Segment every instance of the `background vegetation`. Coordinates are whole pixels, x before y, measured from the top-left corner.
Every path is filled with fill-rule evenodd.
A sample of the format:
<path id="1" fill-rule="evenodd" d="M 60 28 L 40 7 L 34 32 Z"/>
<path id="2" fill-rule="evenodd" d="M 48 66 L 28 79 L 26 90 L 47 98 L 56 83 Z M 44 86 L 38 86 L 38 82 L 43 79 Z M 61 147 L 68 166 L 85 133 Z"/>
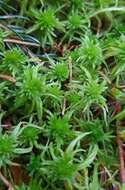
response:
<path id="1" fill-rule="evenodd" d="M 125 157 L 124 147 L 125 137 L 125 32 L 125 4 L 124 0 L 38 0 L 14 0 L 1 0 L 0 3 L 0 189 L 17 190 L 125 190 L 125 169 L 124 165 Z"/>

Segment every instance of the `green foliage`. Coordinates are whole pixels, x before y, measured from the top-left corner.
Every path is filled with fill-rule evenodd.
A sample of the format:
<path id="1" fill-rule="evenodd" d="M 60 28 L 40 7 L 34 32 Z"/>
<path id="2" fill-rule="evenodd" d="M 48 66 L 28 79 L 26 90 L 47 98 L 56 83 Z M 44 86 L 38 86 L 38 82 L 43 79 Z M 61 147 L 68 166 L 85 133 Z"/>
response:
<path id="1" fill-rule="evenodd" d="M 103 8 L 103 7 L 107 7 L 112 4 L 116 2 L 113 0 L 114 1 L 110 0 L 95 0 L 95 4 L 100 7 Z"/>
<path id="2" fill-rule="evenodd" d="M 5 98 L 5 95 L 8 91 L 8 87 L 6 82 L 1 82 L 0 85 L 0 95 L 1 93 L 0 100 L 0 104 L 2 104 L 6 102 L 6 100 L 8 97 Z"/>
<path id="3" fill-rule="evenodd" d="M 49 166 L 50 170 L 50 173 L 55 180 L 65 180 L 63 181 L 67 180 L 71 180 L 74 176 L 76 172 L 77 165 L 76 165 L 72 163 L 72 159 L 70 155 L 64 154 L 63 157 L 58 158 L 58 159 L 51 163 L 53 164 Z"/>
<path id="4" fill-rule="evenodd" d="M 80 9 L 84 8 L 84 2 L 83 2 L 79 0 L 71 0 L 70 3 L 71 8 L 74 9 Z"/>
<path id="5" fill-rule="evenodd" d="M 62 117 L 57 117 L 57 115 L 55 114 L 51 114 L 48 118 L 48 124 L 45 131 L 46 135 L 51 139 L 53 139 L 56 143 L 60 144 L 64 144 L 67 140 L 72 138 L 73 134 L 73 133 L 70 128 L 71 128 L 70 123 L 69 125 L 69 120 L 67 116 L 65 116 L 61 118 Z"/>
<path id="6" fill-rule="evenodd" d="M 104 97 L 102 95 L 104 91 L 105 91 L 107 87 L 106 86 L 105 81 L 100 84 L 98 81 L 90 80 L 85 84 L 83 91 L 85 97 L 84 100 L 85 106 L 84 110 L 89 109 L 91 105 L 95 104 L 101 107 L 102 108 L 106 108 L 106 101 Z"/>
<path id="7" fill-rule="evenodd" d="M 90 190 L 117 189 L 124 189 L 123 181 L 118 177 L 121 172 L 120 163 L 119 141 L 124 144 L 125 138 L 124 120 L 125 116 L 125 54 L 125 29 L 124 24 L 125 4 L 123 0 L 91 0 L 87 1 L 77 0 L 30 0 L 14 1 L 8 0 L 0 1 L 0 173 L 0 189 L 9 188 L 3 178 L 5 177 L 13 187 L 13 189 L 20 190 Z M 15 174 L 15 170 L 20 172 Z"/>
<path id="8" fill-rule="evenodd" d="M 93 179 L 91 184 L 90 182 L 90 186 L 89 189 L 92 190 L 94 188 L 96 190 L 100 190 L 101 187 L 100 186 L 98 176 L 98 169 L 97 165 L 95 165 L 93 175 Z"/>
<path id="9" fill-rule="evenodd" d="M 81 45 L 78 51 L 78 60 L 77 58 L 78 63 L 79 63 L 85 66 L 89 69 L 96 69 L 101 65 L 103 61 L 102 50 L 98 41 L 94 36 L 90 37 L 88 36 L 84 36 L 86 37 L 82 40 L 81 41 Z"/>
<path id="10" fill-rule="evenodd" d="M 22 70 L 23 66 L 26 62 L 27 61 L 27 57 L 18 49 L 17 48 L 13 48 L 13 49 L 6 51 L 3 53 L 4 59 L 3 57 L 2 64 L 2 70 L 9 72 L 12 72 L 14 76 L 15 75 Z"/>
<path id="11" fill-rule="evenodd" d="M 37 156 L 31 155 L 31 157 L 30 161 L 28 165 L 28 170 L 30 173 L 32 175 L 38 172 L 39 172 L 39 170 L 41 166 L 41 161 L 40 156 Z"/>
<path id="12" fill-rule="evenodd" d="M 4 38 L 8 36 L 9 32 L 5 32 L 4 30 L 0 29 L 0 50 L 3 51 L 4 51 L 5 47 L 4 42 Z"/>
<path id="13" fill-rule="evenodd" d="M 64 22 L 66 29 L 67 33 L 64 36 L 62 40 L 62 42 L 67 39 L 69 39 L 69 43 L 70 42 L 77 39 L 78 38 L 83 36 L 84 33 L 85 35 L 86 30 L 88 30 L 89 21 L 88 20 L 85 16 L 83 18 L 82 13 L 80 14 L 76 11 L 74 11 L 68 15 L 68 19 L 65 21 Z"/>
<path id="14" fill-rule="evenodd" d="M 60 62 L 58 63 L 54 63 L 51 65 L 51 69 L 50 74 L 52 78 L 57 80 L 61 82 L 61 81 L 65 81 L 68 77 L 69 72 L 68 69 L 68 65 L 64 62 Z"/>
<path id="15" fill-rule="evenodd" d="M 2 134 L 2 133 L 1 131 L 0 138 L 1 143 L 0 146 L 0 167 L 3 166 L 5 166 L 7 164 L 11 164 L 14 158 L 18 156 L 18 154 L 22 154 L 30 152 L 31 150 L 30 148 L 26 148 L 20 147 L 20 143 L 18 139 L 18 131 L 17 133 L 18 126 L 16 126 L 16 128 L 10 133 L 12 134 Z"/>
<path id="16" fill-rule="evenodd" d="M 110 133 L 106 132 L 104 128 L 104 124 L 103 122 L 99 120 L 94 120 L 96 121 L 92 120 L 94 121 L 87 121 L 83 122 L 85 121 L 82 122 L 78 121 L 80 126 L 82 130 L 82 131 L 89 132 L 90 132 L 90 134 L 88 138 L 91 142 L 92 143 L 102 143 L 102 144 L 109 141 L 110 143 L 111 137 L 112 137 Z"/>
<path id="17" fill-rule="evenodd" d="M 41 41 L 43 46 L 47 43 L 51 44 L 52 46 L 53 42 L 53 38 L 57 37 L 56 36 L 54 32 L 54 29 L 57 29 L 62 30 L 63 29 L 62 26 L 59 21 L 55 14 L 55 10 L 52 9 L 54 8 L 49 8 L 45 10 L 33 11 L 34 16 L 36 20 L 35 19 L 35 23 L 34 25 L 28 32 L 30 31 L 31 32 L 35 30 L 39 30 L 39 35 L 40 41 Z"/>
<path id="18" fill-rule="evenodd" d="M 46 89 L 45 84 L 45 78 L 41 77 L 39 74 L 39 66 L 36 67 L 28 68 L 26 68 L 26 70 L 24 72 L 23 78 L 22 76 L 23 81 L 19 81 L 17 84 L 18 89 L 18 93 L 15 95 L 18 95 L 18 97 L 16 97 L 15 104 L 15 108 L 22 106 L 29 102 L 31 107 L 29 111 L 32 112 L 34 110 L 38 111 L 37 112 L 38 119 L 41 120 L 42 114 L 42 99 L 41 99 L 43 95 L 44 94 Z"/>
<path id="19" fill-rule="evenodd" d="M 72 189 L 76 182 L 75 181 L 76 177 L 80 175 L 79 171 L 81 170 L 82 171 L 86 166 L 91 164 L 93 160 L 97 153 L 97 147 L 94 148 L 92 152 L 91 150 L 91 155 L 89 151 L 89 154 L 85 161 L 76 158 L 75 156 L 76 156 L 82 152 L 78 145 L 76 150 L 75 151 L 75 147 L 83 137 L 84 137 L 89 134 L 87 133 L 83 133 L 85 134 L 79 134 L 79 136 L 70 143 L 64 153 L 61 149 L 57 150 L 59 151 L 61 155 L 58 155 L 58 156 L 55 154 L 53 146 L 50 147 L 50 152 L 53 159 L 54 160 L 46 160 L 42 161 L 41 171 L 42 171 L 44 175 L 47 175 L 47 178 L 51 180 L 52 179 L 57 183 L 62 181 L 64 185 L 64 183 L 66 183 L 68 187 Z M 46 168 L 45 170 L 43 167 L 44 165 Z M 49 170 L 49 176 L 48 173 L 47 173 Z"/>
<path id="20" fill-rule="evenodd" d="M 16 145 L 14 141 L 16 140 L 14 139 L 13 139 L 10 137 L 6 135 L 1 135 L 0 140 L 1 138 L 0 152 L 1 162 L 0 166 L 4 164 L 4 163 L 8 163 L 9 160 L 13 154 L 13 150 L 15 149 Z"/>
<path id="21" fill-rule="evenodd" d="M 36 180 L 32 180 L 30 181 L 28 186 L 23 184 L 23 185 L 16 187 L 16 190 L 32 190 L 36 189 L 37 190 L 41 190 L 41 187 Z"/>
<path id="22" fill-rule="evenodd" d="M 22 89 L 22 94 L 24 93 L 27 97 L 27 98 L 31 99 L 33 98 L 37 98 L 41 97 L 41 96 L 44 91 L 44 84 L 42 84 L 43 80 L 41 80 L 41 79 L 38 72 L 39 72 L 39 67 L 31 67 L 33 68 L 29 68 L 24 71 L 24 75 Z"/>
<path id="23" fill-rule="evenodd" d="M 115 56 L 116 62 L 115 60 L 116 64 L 112 70 L 111 75 L 112 73 L 113 77 L 115 77 L 119 74 L 123 72 L 125 68 L 124 65 L 124 53 L 125 47 L 124 40 L 124 36 L 122 36 L 122 39 L 118 41 L 116 41 L 116 43 L 114 47 L 112 49 L 112 54 L 116 56 L 116 58 Z"/>
<path id="24" fill-rule="evenodd" d="M 24 126 L 22 129 L 21 135 L 20 135 L 22 142 L 22 143 L 26 145 L 26 144 L 30 144 L 32 147 L 38 139 L 39 137 L 38 136 L 41 131 L 42 130 L 38 127 L 32 124 L 27 124 L 29 125 Z"/>

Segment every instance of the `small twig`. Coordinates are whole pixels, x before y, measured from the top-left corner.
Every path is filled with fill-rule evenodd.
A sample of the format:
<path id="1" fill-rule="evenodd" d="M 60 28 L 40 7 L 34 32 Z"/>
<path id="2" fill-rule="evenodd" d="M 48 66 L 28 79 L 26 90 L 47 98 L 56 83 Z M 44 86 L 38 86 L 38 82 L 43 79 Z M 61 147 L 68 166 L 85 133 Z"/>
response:
<path id="1" fill-rule="evenodd" d="M 4 125 L 0 125 L 0 128 L 7 128 L 11 126 L 7 124 L 2 124 Z"/>
<path id="2" fill-rule="evenodd" d="M 120 121 L 116 121 L 116 140 L 118 147 L 119 162 L 119 171 L 121 183 L 122 185 L 125 184 L 125 165 L 124 160 L 125 162 L 124 158 L 124 154 L 123 145 L 121 140 L 119 134 Z M 117 109 L 116 114 L 120 112 L 121 108 L 120 104 L 118 102 L 116 105 Z"/>
<path id="3" fill-rule="evenodd" d="M 23 16 L 17 15 L 2 15 L 1 14 L 0 19 L 21 19 L 30 20 L 28 18 Z"/>
<path id="4" fill-rule="evenodd" d="M 119 103 L 116 103 L 114 110 L 111 116 L 113 117 L 114 116 L 118 113 L 120 112 L 120 107 Z"/>
<path id="5" fill-rule="evenodd" d="M 22 165 L 20 164 L 15 162 L 11 162 L 11 166 L 15 166 L 20 167 Z"/>
<path id="6" fill-rule="evenodd" d="M 70 56 L 69 58 L 69 65 L 68 63 L 69 71 L 69 80 L 71 83 L 72 79 L 72 73 L 73 75 L 72 68 L 72 60 Z"/>
<path id="7" fill-rule="evenodd" d="M 112 12 L 116 11 L 114 12 L 118 11 L 123 12 L 121 11 L 125 12 L 125 8 L 124 7 L 120 7 L 112 6 L 114 7 L 103 8 L 96 11 L 93 12 L 95 13 L 93 13 L 88 17 L 90 18 L 94 17 L 99 14 L 106 12 Z"/>
<path id="8" fill-rule="evenodd" d="M 99 37 L 102 24 L 100 20 L 99 20 L 97 28 L 97 34 L 96 32 L 97 39 Z"/>
<path id="9" fill-rule="evenodd" d="M 101 183 L 105 183 L 107 179 L 107 174 L 105 169 L 104 166 L 100 166 L 100 171 L 101 169 L 100 174 L 100 179 Z"/>
<path id="10" fill-rule="evenodd" d="M 43 65 L 45 63 L 43 62 L 32 53 L 27 47 L 23 47 L 24 51 L 28 54 L 29 57 L 35 59 L 36 57 L 37 61 L 35 61 L 36 64 L 40 64 Z"/>
<path id="11" fill-rule="evenodd" d="M 110 79 L 106 77 L 106 75 L 101 71 L 99 71 L 99 73 L 102 77 L 104 79 L 108 82 L 107 83 L 111 85 L 112 83 Z"/>
<path id="12" fill-rule="evenodd" d="M 13 83 L 16 83 L 16 80 L 12 77 L 8 75 L 0 74 L 0 79 L 8 80 L 9 81 Z"/>
<path id="13" fill-rule="evenodd" d="M 79 47 L 79 45 L 72 45 L 70 46 L 66 49 L 70 51 L 75 49 Z"/>
<path id="14" fill-rule="evenodd" d="M 68 65 L 69 71 L 69 82 L 73 81 L 72 80 L 72 62 L 71 57 L 69 57 L 69 61 Z M 62 109 L 62 115 L 66 114 L 65 113 L 66 107 L 66 98 L 64 97 Z"/>
<path id="15" fill-rule="evenodd" d="M 123 151 L 122 141 L 120 139 L 119 135 L 117 135 L 117 142 L 119 155 L 120 167 L 120 173 L 121 183 L 124 184 L 125 184 L 125 169 L 124 156 L 124 149 Z"/>
<path id="16" fill-rule="evenodd" d="M 7 43 L 11 43 L 23 45 L 30 46 L 40 47 L 40 45 L 35 43 L 25 41 L 17 40 L 19 39 L 15 39 L 5 38 L 7 39 L 2 40 Z"/>
<path id="17" fill-rule="evenodd" d="M 0 178 L 5 185 L 6 186 L 8 187 L 8 190 L 14 190 L 13 186 L 12 185 L 5 177 L 4 175 L 3 177 L 3 175 L 0 170 Z"/>
<path id="18" fill-rule="evenodd" d="M 65 113 L 66 107 L 66 99 L 65 97 L 63 101 L 62 112 L 62 117 Z"/>
<path id="19" fill-rule="evenodd" d="M 9 28 L 0 23 L 0 28 L 1 28 L 9 32 L 11 30 Z"/>
<path id="20" fill-rule="evenodd" d="M 64 48 L 60 48 L 62 47 L 58 44 L 56 42 L 53 47 L 57 50 L 55 51 L 58 51 L 63 57 L 64 52 Z"/>
<path id="21" fill-rule="evenodd" d="M 101 183 L 106 184 L 107 183 L 107 179 L 108 181 L 111 177 L 112 179 L 112 177 L 108 170 L 105 166 L 101 166 L 100 169 L 101 170 L 100 175 L 100 179 Z M 108 187 L 107 185 L 107 189 L 118 190 L 118 186 L 117 185 L 112 183 L 111 185 L 110 183 Z"/>

